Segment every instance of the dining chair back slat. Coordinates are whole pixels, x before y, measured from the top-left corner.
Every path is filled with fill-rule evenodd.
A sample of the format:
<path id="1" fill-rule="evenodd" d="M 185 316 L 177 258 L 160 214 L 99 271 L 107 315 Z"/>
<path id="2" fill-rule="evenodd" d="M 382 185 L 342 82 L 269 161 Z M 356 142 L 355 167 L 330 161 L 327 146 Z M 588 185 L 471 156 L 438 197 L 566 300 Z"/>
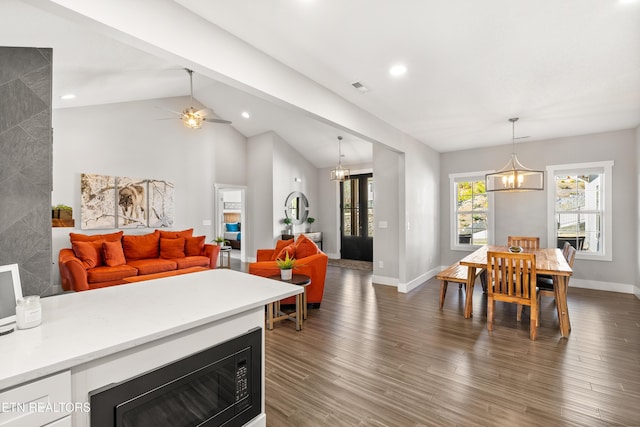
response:
<path id="1" fill-rule="evenodd" d="M 508 246 L 518 246 L 524 249 L 540 249 L 540 241 L 539 237 L 517 236 L 508 236 Z"/>
<path id="2" fill-rule="evenodd" d="M 531 310 L 530 321 L 530 339 L 535 340 L 537 335 L 538 315 L 538 297 L 536 289 L 536 256 L 532 253 L 491 252 L 487 252 L 488 298 L 487 321 L 488 330 L 492 331 L 494 327 L 493 323 L 496 301 L 518 304 L 520 306 L 530 306 Z M 519 312 L 518 321 L 520 316 Z"/>

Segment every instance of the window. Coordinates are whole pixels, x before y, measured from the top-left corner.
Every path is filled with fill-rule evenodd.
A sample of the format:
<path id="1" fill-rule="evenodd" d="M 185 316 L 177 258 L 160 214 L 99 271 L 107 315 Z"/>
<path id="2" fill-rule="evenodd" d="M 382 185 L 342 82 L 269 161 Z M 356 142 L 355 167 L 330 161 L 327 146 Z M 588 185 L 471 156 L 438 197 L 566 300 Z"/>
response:
<path id="1" fill-rule="evenodd" d="M 570 242 L 578 251 L 575 258 L 611 261 L 611 231 L 612 227 L 611 208 L 612 171 L 613 161 L 604 162 L 548 166 L 548 242 L 556 242 L 557 248 L 562 248 L 565 242 Z"/>
<path id="2" fill-rule="evenodd" d="M 485 172 L 475 172 L 464 174 L 450 174 L 452 209 L 451 226 L 451 234 L 452 238 L 451 245 L 451 250 L 470 250 L 474 247 L 488 244 L 493 242 L 494 229 L 493 224 L 493 195 L 485 191 Z"/>

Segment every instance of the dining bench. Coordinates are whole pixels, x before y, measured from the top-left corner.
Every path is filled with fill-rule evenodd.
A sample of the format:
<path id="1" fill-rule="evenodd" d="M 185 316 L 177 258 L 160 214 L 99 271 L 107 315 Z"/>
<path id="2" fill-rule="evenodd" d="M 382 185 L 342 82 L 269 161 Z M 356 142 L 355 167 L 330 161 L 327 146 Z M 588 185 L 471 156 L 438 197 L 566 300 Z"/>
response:
<path id="1" fill-rule="evenodd" d="M 440 296 L 440 308 L 443 308 L 445 298 L 448 285 L 449 282 L 459 283 L 459 290 L 466 284 L 468 277 L 468 267 L 460 265 L 459 261 L 439 273 L 436 277 L 436 279 L 441 281 Z M 476 272 L 476 276 L 483 274 L 485 269 L 478 269 Z"/>

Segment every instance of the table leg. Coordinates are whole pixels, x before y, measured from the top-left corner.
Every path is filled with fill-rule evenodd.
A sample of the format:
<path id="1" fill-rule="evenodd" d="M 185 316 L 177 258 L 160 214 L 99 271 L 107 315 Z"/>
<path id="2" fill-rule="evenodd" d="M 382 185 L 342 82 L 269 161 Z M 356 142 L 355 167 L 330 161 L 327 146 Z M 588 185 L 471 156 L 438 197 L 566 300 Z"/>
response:
<path id="1" fill-rule="evenodd" d="M 274 304 L 276 304 L 272 302 L 272 303 L 267 304 L 267 329 L 272 331 L 274 320 L 273 321 L 274 316 Z"/>
<path id="2" fill-rule="evenodd" d="M 306 320 L 307 318 L 308 311 L 307 304 L 308 304 L 307 299 L 307 288 L 305 285 L 303 292 L 303 319 Z"/>
<path id="3" fill-rule="evenodd" d="M 568 281 L 566 276 L 554 276 L 554 291 L 559 322 L 560 326 L 561 336 L 567 338 L 571 329 L 567 300 L 567 289 Z"/>
<path id="4" fill-rule="evenodd" d="M 303 303 L 303 294 L 297 294 L 296 297 L 296 330 L 298 331 L 302 330 L 303 318 L 302 301 Z"/>
<path id="5" fill-rule="evenodd" d="M 468 275 L 466 285 L 465 305 L 464 316 L 466 318 L 470 318 L 472 315 L 472 308 L 473 300 L 472 302 L 473 291 L 476 274 L 476 268 L 472 266 L 468 266 Z"/>

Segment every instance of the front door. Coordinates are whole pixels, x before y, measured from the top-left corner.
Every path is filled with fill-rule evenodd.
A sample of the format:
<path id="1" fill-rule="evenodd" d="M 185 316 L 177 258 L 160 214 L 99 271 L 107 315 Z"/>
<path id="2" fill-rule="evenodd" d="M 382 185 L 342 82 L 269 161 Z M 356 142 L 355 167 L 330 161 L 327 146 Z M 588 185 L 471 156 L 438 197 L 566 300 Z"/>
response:
<path id="1" fill-rule="evenodd" d="M 349 180 L 342 182 L 340 186 L 341 206 L 341 259 L 347 259 L 369 261 L 373 261 L 373 232 L 374 228 L 373 217 L 373 181 L 372 174 L 352 175 Z"/>

